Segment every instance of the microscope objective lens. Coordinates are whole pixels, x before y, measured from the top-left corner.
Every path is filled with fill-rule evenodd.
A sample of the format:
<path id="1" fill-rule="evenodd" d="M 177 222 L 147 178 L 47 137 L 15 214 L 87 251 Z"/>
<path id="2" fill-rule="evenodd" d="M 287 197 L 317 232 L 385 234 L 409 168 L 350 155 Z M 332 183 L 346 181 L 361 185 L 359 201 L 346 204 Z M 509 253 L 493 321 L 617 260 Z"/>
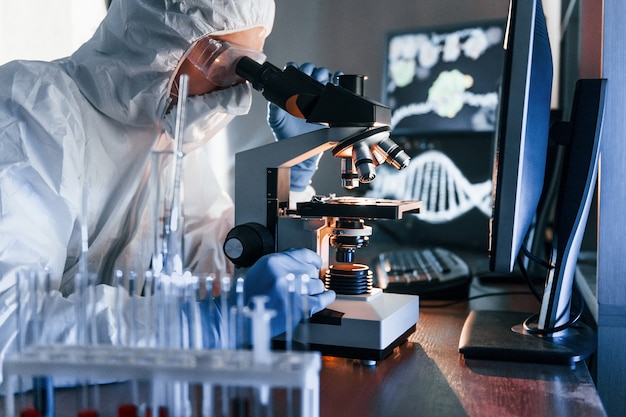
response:
<path id="1" fill-rule="evenodd" d="M 372 182 L 375 178 L 375 168 L 370 150 L 365 142 L 361 142 L 353 145 L 353 155 L 354 163 L 358 174 L 359 182 L 366 183 Z"/>

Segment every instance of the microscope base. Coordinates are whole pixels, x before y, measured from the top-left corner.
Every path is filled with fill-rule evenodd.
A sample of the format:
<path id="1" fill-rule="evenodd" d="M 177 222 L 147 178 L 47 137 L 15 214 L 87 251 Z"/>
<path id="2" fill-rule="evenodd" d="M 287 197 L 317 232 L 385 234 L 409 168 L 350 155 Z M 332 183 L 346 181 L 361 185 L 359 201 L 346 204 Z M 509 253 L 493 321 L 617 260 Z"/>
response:
<path id="1" fill-rule="evenodd" d="M 379 361 L 388 356 L 395 347 L 403 343 L 414 330 L 419 317 L 419 298 L 413 295 L 384 293 L 377 288 L 372 294 L 364 296 L 338 296 L 337 300 L 325 310 L 315 315 L 306 323 L 300 324 L 294 333 L 294 344 L 299 344 L 320 352 L 325 355 L 372 361 Z"/>

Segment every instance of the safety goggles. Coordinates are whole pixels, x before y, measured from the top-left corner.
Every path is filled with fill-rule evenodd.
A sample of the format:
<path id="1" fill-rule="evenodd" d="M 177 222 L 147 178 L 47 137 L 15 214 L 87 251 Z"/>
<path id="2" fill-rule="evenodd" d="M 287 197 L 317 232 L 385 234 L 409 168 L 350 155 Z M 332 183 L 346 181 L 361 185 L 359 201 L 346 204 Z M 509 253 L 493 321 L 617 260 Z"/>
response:
<path id="1" fill-rule="evenodd" d="M 262 52 L 246 48 L 223 41 L 214 39 L 209 37 L 206 37 L 199 40 L 197 44 L 193 47 L 187 58 L 195 67 L 203 73 L 207 80 L 219 87 L 225 88 L 246 81 L 235 73 L 235 67 L 240 58 L 246 56 L 262 64 L 267 58 Z"/>

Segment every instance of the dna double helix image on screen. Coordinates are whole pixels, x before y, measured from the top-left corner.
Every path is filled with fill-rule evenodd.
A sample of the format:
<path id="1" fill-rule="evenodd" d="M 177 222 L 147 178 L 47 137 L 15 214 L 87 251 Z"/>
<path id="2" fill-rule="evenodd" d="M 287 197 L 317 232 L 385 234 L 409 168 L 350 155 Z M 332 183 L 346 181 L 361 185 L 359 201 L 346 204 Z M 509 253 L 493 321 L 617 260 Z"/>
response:
<path id="1" fill-rule="evenodd" d="M 403 200 L 418 200 L 423 202 L 423 209 L 421 213 L 415 215 L 421 220 L 433 224 L 449 222 L 476 208 L 487 217 L 491 214 L 491 179 L 478 183 L 471 183 L 449 157 L 439 150 L 431 150 L 422 153 L 412 159 L 410 165 L 404 170 L 398 171 L 381 168 L 377 171 L 377 181 L 371 182 L 371 188 L 366 195 Z"/>

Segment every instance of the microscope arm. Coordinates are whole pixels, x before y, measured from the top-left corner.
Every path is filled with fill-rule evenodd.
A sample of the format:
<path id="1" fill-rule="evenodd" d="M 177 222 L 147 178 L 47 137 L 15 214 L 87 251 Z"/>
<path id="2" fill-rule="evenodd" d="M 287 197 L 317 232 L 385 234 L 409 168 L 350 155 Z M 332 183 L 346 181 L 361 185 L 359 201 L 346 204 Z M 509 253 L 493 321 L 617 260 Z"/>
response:
<path id="1" fill-rule="evenodd" d="M 268 217 L 275 217 L 278 207 L 288 207 L 290 184 L 290 168 L 314 155 L 333 148 L 344 138 L 363 131 L 363 127 L 339 128 L 322 129 L 299 136 L 283 140 L 241 152 L 236 154 L 235 171 L 235 224 L 254 222 L 269 226 Z"/>

